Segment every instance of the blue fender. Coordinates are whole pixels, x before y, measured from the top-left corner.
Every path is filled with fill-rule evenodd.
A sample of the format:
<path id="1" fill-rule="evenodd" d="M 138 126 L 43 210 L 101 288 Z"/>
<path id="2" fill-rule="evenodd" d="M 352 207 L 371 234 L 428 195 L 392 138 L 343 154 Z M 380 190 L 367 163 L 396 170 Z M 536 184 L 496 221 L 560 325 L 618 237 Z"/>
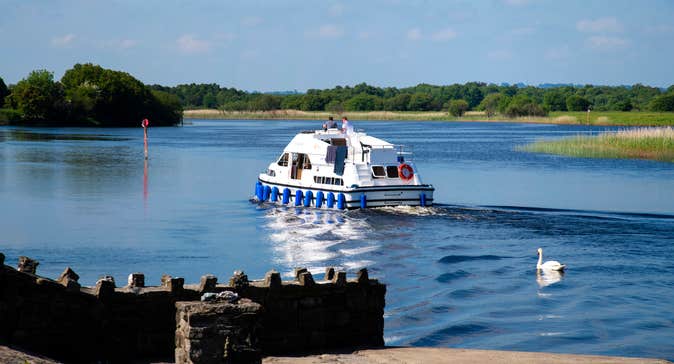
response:
<path id="1" fill-rule="evenodd" d="M 333 208 L 335 203 L 335 197 L 334 193 L 330 192 L 328 192 L 327 195 L 327 207 L 329 208 Z"/>
<path id="2" fill-rule="evenodd" d="M 313 198 L 313 194 L 312 191 L 307 191 L 304 198 L 304 206 L 307 207 L 311 206 L 311 202 Z"/>
<path id="3" fill-rule="evenodd" d="M 285 205 L 289 203 L 290 197 L 290 191 L 288 188 L 284 188 L 282 196 L 282 203 Z"/>
<path id="4" fill-rule="evenodd" d="M 265 201 L 269 199 L 271 192 L 271 187 L 267 185 L 267 186 L 264 187 L 263 194 L 263 199 L 261 200 Z"/>
<path id="5" fill-rule="evenodd" d="M 367 199 L 365 194 L 361 194 L 360 199 L 360 207 L 361 209 L 365 209 L 367 206 Z"/>
<path id="6" fill-rule="evenodd" d="M 316 194 L 316 196 L 315 207 L 319 208 L 321 207 L 323 203 L 324 195 L 322 191 L 318 191 Z"/>
<path id="7" fill-rule="evenodd" d="M 257 183 L 256 181 L 255 195 L 259 201 L 262 201 L 263 187 L 263 185 L 258 181 Z"/>
<path id="8" fill-rule="evenodd" d="M 421 193 L 420 196 L 420 206 L 425 207 L 426 205 L 426 197 L 425 193 Z"/>
<path id="9" fill-rule="evenodd" d="M 338 195 L 337 203 L 337 207 L 338 209 L 342 209 L 346 208 L 345 194 L 341 193 Z"/>
<path id="10" fill-rule="evenodd" d="M 296 189 L 294 205 L 296 206 L 300 206 L 302 203 L 303 191 L 298 189 L 297 191 Z"/>
<path id="11" fill-rule="evenodd" d="M 274 186 L 271 191 L 271 196 L 270 198 L 272 202 L 276 202 L 278 198 L 279 191 L 278 187 Z"/>

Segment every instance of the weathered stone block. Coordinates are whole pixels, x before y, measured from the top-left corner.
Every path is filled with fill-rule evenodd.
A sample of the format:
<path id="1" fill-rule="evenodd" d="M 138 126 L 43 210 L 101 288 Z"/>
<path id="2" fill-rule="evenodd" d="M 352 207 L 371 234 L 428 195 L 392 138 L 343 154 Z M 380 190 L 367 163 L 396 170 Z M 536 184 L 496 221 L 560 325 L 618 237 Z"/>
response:
<path id="1" fill-rule="evenodd" d="M 362 285 L 368 285 L 369 283 L 369 277 L 368 272 L 366 268 L 361 268 L 357 273 L 357 282 Z"/>
<path id="2" fill-rule="evenodd" d="M 79 278 L 79 275 L 74 272 L 70 267 L 67 267 L 61 274 L 58 279 L 59 282 L 63 284 L 63 282 L 67 279 L 72 280 L 76 282 L 78 282 Z"/>
<path id="3" fill-rule="evenodd" d="M 104 276 L 96 282 L 96 286 L 94 288 L 94 294 L 100 299 L 105 300 L 111 297 L 115 292 L 115 284 L 114 279 L 110 276 Z"/>
<path id="4" fill-rule="evenodd" d="M 248 277 L 243 271 L 237 270 L 230 279 L 229 282 L 229 286 L 237 288 L 246 287 L 250 284 L 249 283 Z"/>
<path id="5" fill-rule="evenodd" d="M 340 286 L 345 286 L 347 281 L 346 274 L 346 272 L 342 271 L 340 271 L 336 273 L 337 274 L 333 277 L 332 281 L 335 285 Z"/>
<path id="6" fill-rule="evenodd" d="M 299 277 L 301 273 L 308 272 L 307 268 L 295 268 L 294 271 L 294 276 L 296 280 L 299 280 Z"/>
<path id="7" fill-rule="evenodd" d="M 143 273 L 132 273 L 130 274 L 129 274 L 127 282 L 128 286 L 133 288 L 138 287 L 145 287 L 145 278 Z"/>
<path id="8" fill-rule="evenodd" d="M 247 299 L 243 299 L 235 304 L 218 302 L 214 303 L 190 302 L 176 302 L 178 322 L 176 330 L 175 360 L 177 364 L 188 363 L 261 363 L 261 351 L 258 343 L 262 306 Z"/>
<path id="9" fill-rule="evenodd" d="M 270 290 L 276 290 L 281 288 L 282 282 L 281 278 L 280 273 L 274 270 L 270 270 L 272 271 L 267 272 L 265 276 L 264 282 L 264 286 L 270 288 Z"/>
<path id="10" fill-rule="evenodd" d="M 298 280 L 301 286 L 310 287 L 315 285 L 315 282 L 311 273 L 307 271 L 306 271 L 299 274 Z"/>
<path id="11" fill-rule="evenodd" d="M 200 284 L 198 290 L 201 293 L 210 292 L 214 292 L 217 284 L 217 277 L 209 274 L 210 275 L 205 275 L 201 277 Z"/>
<path id="12" fill-rule="evenodd" d="M 17 269 L 18 271 L 27 273 L 36 274 L 37 267 L 39 264 L 39 262 L 28 257 L 24 256 L 20 256 L 18 265 Z"/>
<path id="13" fill-rule="evenodd" d="M 332 281 L 335 275 L 335 269 L 332 267 L 327 267 L 326 270 L 324 278 L 324 280 L 331 281 Z"/>

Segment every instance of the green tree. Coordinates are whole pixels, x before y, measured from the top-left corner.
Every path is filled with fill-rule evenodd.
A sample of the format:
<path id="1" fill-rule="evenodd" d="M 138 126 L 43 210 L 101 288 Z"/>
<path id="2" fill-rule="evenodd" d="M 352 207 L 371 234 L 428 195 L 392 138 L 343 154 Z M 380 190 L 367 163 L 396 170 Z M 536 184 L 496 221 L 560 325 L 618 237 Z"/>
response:
<path id="1" fill-rule="evenodd" d="M 662 95 L 656 97 L 651 101 L 649 106 L 650 110 L 658 112 L 669 112 L 674 111 L 674 93 L 671 93 Z"/>
<path id="2" fill-rule="evenodd" d="M 92 119 L 104 125 L 125 126 L 137 126 L 139 121 L 145 118 L 150 119 L 153 126 L 174 125 L 181 121 L 182 115 L 182 107 L 176 98 L 170 97 L 165 91 L 155 92 L 138 80 L 127 73 L 105 69 L 97 65 L 90 64 L 77 64 L 71 69 L 66 71 L 62 79 L 68 100 L 70 118 L 72 122 L 79 122 L 85 119 Z"/>
<path id="3" fill-rule="evenodd" d="M 494 116 L 497 110 L 500 100 L 505 96 L 499 93 L 491 93 L 486 96 L 481 102 L 477 109 L 484 110 L 488 118 Z"/>
<path id="4" fill-rule="evenodd" d="M 567 111 L 585 111 L 590 107 L 590 102 L 585 98 L 581 96 L 577 95 L 570 95 L 566 100 Z"/>
<path id="5" fill-rule="evenodd" d="M 31 72 L 28 77 L 18 82 L 13 88 L 11 96 L 13 101 L 17 107 L 23 114 L 24 119 L 29 120 L 42 121 L 52 119 L 60 119 L 62 116 L 59 112 L 64 103 L 64 96 L 63 87 L 60 83 L 54 82 L 52 73 L 45 70 L 37 70 Z"/>
<path id="6" fill-rule="evenodd" d="M 0 108 L 2 108 L 4 104 L 5 97 L 9 95 L 9 90 L 3 79 L 0 76 Z"/>
<path id="7" fill-rule="evenodd" d="M 563 93 L 558 90 L 553 90 L 545 93 L 543 97 L 543 103 L 545 107 L 552 111 L 567 111 L 566 97 Z"/>
<path id="8" fill-rule="evenodd" d="M 384 106 L 385 110 L 394 111 L 404 111 L 408 110 L 408 106 L 410 103 L 411 95 L 407 93 L 402 93 L 404 94 L 399 94 L 390 98 L 385 101 Z"/>
<path id="9" fill-rule="evenodd" d="M 543 107 L 535 102 L 532 98 L 526 95 L 521 94 L 516 96 L 512 98 L 505 111 L 505 115 L 509 117 L 536 116 L 543 116 L 547 115 L 547 110 Z"/>
<path id="10" fill-rule="evenodd" d="M 464 115 L 464 113 L 468 110 L 469 106 L 468 102 L 467 101 L 462 99 L 457 99 L 459 100 L 453 100 L 449 101 L 448 110 L 451 115 L 456 117 L 460 117 Z"/>
<path id="11" fill-rule="evenodd" d="M 377 110 L 381 108 L 381 100 L 376 96 L 368 94 L 362 93 L 353 97 L 345 102 L 344 105 L 345 109 L 351 111 L 370 111 Z"/>
<path id="12" fill-rule="evenodd" d="M 250 101 L 250 106 L 252 110 L 263 111 L 278 110 L 281 106 L 281 101 L 279 97 L 267 94 L 262 94 Z"/>
<path id="13" fill-rule="evenodd" d="M 410 100 L 408 106 L 408 110 L 413 111 L 425 111 L 429 110 L 430 105 L 433 99 L 429 94 L 417 92 L 411 95 Z"/>
<path id="14" fill-rule="evenodd" d="M 345 109 L 344 105 L 341 101 L 334 99 L 333 99 L 325 106 L 325 110 L 332 113 L 337 114 L 341 114 L 343 113 Z"/>

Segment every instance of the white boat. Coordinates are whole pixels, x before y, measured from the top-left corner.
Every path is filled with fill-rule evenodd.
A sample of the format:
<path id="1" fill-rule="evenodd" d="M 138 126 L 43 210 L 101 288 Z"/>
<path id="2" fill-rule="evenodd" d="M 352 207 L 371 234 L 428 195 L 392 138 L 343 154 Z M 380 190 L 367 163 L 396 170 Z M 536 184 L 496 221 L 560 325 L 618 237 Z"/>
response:
<path id="1" fill-rule="evenodd" d="M 266 172 L 260 174 L 255 189 L 255 196 L 258 201 L 268 201 L 285 205 L 333 209 L 347 209 L 389 206 L 430 206 L 433 202 L 434 186 L 423 183 L 419 172 L 412 161 L 412 154 L 402 146 L 392 144 L 359 131 L 346 134 L 337 129 L 304 131 L 296 135 L 285 148 L 277 160 L 270 164 Z"/>

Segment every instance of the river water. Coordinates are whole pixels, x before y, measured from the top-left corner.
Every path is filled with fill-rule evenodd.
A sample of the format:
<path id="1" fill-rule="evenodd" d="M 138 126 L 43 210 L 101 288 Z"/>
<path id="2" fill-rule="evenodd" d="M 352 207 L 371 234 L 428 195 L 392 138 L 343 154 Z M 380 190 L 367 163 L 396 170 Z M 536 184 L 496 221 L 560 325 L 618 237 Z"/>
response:
<path id="1" fill-rule="evenodd" d="M 92 285 L 100 275 L 112 274 L 122 286 L 130 272 L 145 272 L 147 284 L 158 284 L 162 273 L 185 277 L 187 282 L 197 282 L 202 274 L 213 273 L 225 282 L 235 269 L 242 269 L 253 279 L 275 267 L 287 277 L 294 267 L 305 266 L 317 274 L 332 265 L 353 272 L 362 267 L 388 285 L 384 336 L 388 345 L 437 346 L 674 358 L 674 165 L 649 161 L 584 159 L 519 152 L 516 147 L 534 140 L 600 132 L 612 128 L 529 124 L 413 122 L 356 122 L 356 127 L 392 142 L 413 146 L 416 163 L 425 181 L 436 186 L 435 208 L 396 208 L 343 212 L 258 205 L 250 201 L 257 176 L 298 131 L 319 127 L 319 121 L 189 121 L 184 127 L 150 129 L 150 159 L 144 162 L 141 129 L 0 128 L 0 248 L 10 265 L 22 254 L 40 260 L 39 274 L 55 278 L 68 265 L 81 275 L 81 283 Z M 536 276 L 536 248 L 543 247 L 545 257 L 568 264 L 564 276 Z"/>

